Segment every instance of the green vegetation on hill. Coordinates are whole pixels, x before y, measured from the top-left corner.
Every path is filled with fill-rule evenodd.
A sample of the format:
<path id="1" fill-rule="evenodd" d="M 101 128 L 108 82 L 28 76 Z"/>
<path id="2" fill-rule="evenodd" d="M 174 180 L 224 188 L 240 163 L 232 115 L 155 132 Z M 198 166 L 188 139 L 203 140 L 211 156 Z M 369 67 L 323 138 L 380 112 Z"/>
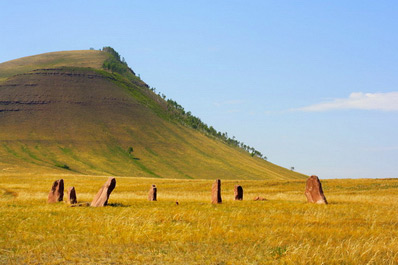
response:
<path id="1" fill-rule="evenodd" d="M 205 124 L 184 109 L 174 101 L 156 93 L 130 70 L 122 70 L 129 67 L 112 48 L 105 48 L 106 51 L 72 51 L 39 55 L 23 58 L 0 64 L 0 72 L 3 68 L 7 73 L 1 72 L 4 79 L 0 86 L 0 174 L 28 173 L 41 174 L 63 173 L 68 174 L 99 174 L 143 177 L 221 179 L 302 179 L 303 175 L 283 168 L 261 159 L 262 155 L 255 153 L 256 149 L 249 149 L 224 133 L 219 133 L 212 127 Z M 133 147 L 134 155 L 129 151 L 129 147 Z"/>
<path id="2" fill-rule="evenodd" d="M 242 149 L 248 152 L 250 152 L 251 156 L 255 156 L 267 160 L 267 157 L 253 147 L 251 147 L 239 141 L 235 137 L 229 138 L 227 132 L 223 133 L 218 131 L 211 126 L 209 127 L 208 125 L 201 121 L 201 119 L 193 115 L 190 111 L 186 112 L 182 106 L 175 101 L 171 99 L 167 99 L 167 105 L 169 113 L 171 114 L 173 118 L 183 124 L 200 131 L 205 133 L 208 135 L 220 140 L 229 145 L 237 147 Z"/>
<path id="3" fill-rule="evenodd" d="M 105 60 L 102 66 L 105 69 L 109 70 L 113 72 L 116 72 L 120 74 L 125 75 L 128 73 L 135 75 L 135 74 L 128 66 L 123 57 L 121 60 L 119 53 L 114 50 L 113 48 L 109 47 L 105 47 L 101 50 L 110 54 L 109 58 Z"/>
<path id="4" fill-rule="evenodd" d="M 161 102 L 163 105 L 167 104 L 167 109 L 169 117 L 181 124 L 202 132 L 208 135 L 220 140 L 229 145 L 237 147 L 251 153 L 251 156 L 255 156 L 267 160 L 267 157 L 253 147 L 251 147 L 239 141 L 235 137 L 229 138 L 227 132 L 223 133 L 216 130 L 213 126 L 209 126 L 198 117 L 194 116 L 190 111 L 186 112 L 182 106 L 172 99 L 166 99 L 166 95 L 158 93 L 151 96 L 157 95 L 157 102 Z M 137 82 L 134 71 L 130 69 L 125 61 L 116 50 L 108 46 L 101 50 L 110 54 L 109 58 L 105 60 L 102 67 L 107 70 L 109 70 L 113 73 L 117 73 L 128 78 L 131 82 Z M 155 92 L 155 89 L 151 87 L 151 91 Z"/>

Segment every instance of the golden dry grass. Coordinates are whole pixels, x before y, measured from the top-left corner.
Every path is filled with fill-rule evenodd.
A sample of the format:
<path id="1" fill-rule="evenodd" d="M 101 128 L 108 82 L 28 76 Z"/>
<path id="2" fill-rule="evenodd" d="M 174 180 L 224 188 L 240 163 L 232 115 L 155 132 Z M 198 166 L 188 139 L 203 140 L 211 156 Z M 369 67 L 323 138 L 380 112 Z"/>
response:
<path id="1" fill-rule="evenodd" d="M 329 205 L 307 204 L 304 196 L 305 180 L 280 181 L 228 180 L 222 181 L 223 205 L 210 205 L 211 180 L 180 180 L 119 177 L 115 188 L 109 200 L 110 206 L 102 208 L 78 207 L 72 208 L 63 203 L 46 205 L 47 194 L 54 180 L 64 178 L 66 187 L 75 186 L 79 201 L 90 201 L 107 177 L 90 176 L 54 175 L 41 177 L 2 175 L 0 179 L 0 263 L 7 264 L 221 264 L 398 264 L 398 180 L 322 180 L 323 186 Z M 233 187 L 236 183 L 244 187 L 244 201 L 238 202 L 233 201 Z M 151 183 L 158 186 L 158 202 L 145 201 Z M 268 201 L 251 201 L 254 196 L 264 196 Z M 180 205 L 174 204 L 177 199 Z"/>
<path id="2" fill-rule="evenodd" d="M 13 75 L 25 73 L 37 69 L 57 67 L 67 66 L 82 67 L 88 67 L 100 69 L 104 61 L 108 58 L 108 54 L 100 51 L 92 50 L 82 50 L 78 51 L 69 51 L 53 52 L 30 56 L 25 57 L 5 62 L 0 64 L 0 82 Z"/>

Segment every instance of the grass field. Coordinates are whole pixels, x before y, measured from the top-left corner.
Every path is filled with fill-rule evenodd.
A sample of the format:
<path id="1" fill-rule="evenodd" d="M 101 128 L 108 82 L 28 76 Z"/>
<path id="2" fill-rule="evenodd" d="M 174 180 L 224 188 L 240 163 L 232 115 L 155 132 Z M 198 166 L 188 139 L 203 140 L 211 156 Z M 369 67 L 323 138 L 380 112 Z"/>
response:
<path id="1" fill-rule="evenodd" d="M 79 202 L 89 202 L 108 177 L 97 176 L 50 175 L 38 177 L 15 175 L 0 175 L 0 264 L 190 264 L 398 264 L 398 179 L 372 180 L 322 180 L 323 188 L 330 205 L 307 204 L 304 196 L 305 180 L 243 180 L 222 180 L 223 205 L 210 205 L 211 180 L 179 180 L 118 177 L 116 187 L 109 200 L 110 206 L 102 208 L 78 207 L 72 208 L 63 203 L 48 205 L 46 200 L 53 181 L 60 178 L 65 179 L 65 188 L 75 186 Z M 158 188 L 158 202 L 147 202 L 147 193 L 151 184 L 156 184 Z M 236 183 L 244 187 L 244 201 L 233 201 L 233 188 Z M 256 196 L 266 197 L 268 201 L 251 201 Z"/>

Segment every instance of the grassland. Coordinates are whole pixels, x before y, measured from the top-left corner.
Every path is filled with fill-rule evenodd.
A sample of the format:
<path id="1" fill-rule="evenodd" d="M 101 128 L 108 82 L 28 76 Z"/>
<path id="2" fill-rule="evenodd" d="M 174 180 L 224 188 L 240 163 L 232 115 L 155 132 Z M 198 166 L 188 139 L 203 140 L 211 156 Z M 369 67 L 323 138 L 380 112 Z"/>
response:
<path id="1" fill-rule="evenodd" d="M 53 181 L 60 178 L 64 178 L 66 187 L 75 186 L 79 201 L 90 201 L 107 177 L 95 176 L 51 175 L 39 177 L 24 175 L 1 175 L 0 180 L 0 264 L 203 264 L 398 264 L 398 179 L 372 180 L 322 180 L 323 186 L 329 205 L 307 204 L 304 196 L 305 180 L 241 180 L 226 180 L 222 182 L 223 205 L 210 205 L 211 180 L 180 180 L 118 177 L 116 187 L 109 200 L 110 206 L 102 208 L 78 207 L 72 208 L 63 203 L 50 205 L 46 204 L 47 195 Z M 158 185 L 158 201 L 149 203 L 146 199 L 150 184 Z M 233 187 L 236 183 L 244 187 L 244 201 L 233 201 Z M 266 197 L 268 201 L 251 201 L 254 196 Z"/>

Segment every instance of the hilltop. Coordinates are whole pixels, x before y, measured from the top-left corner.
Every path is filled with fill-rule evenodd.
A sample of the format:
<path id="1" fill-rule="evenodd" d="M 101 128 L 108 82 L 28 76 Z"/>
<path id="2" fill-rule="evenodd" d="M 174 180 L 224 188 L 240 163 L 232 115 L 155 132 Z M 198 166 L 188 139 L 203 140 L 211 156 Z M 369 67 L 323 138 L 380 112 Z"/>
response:
<path id="1" fill-rule="evenodd" d="M 21 58 L 0 64 L 0 174 L 83 174 L 170 178 L 211 179 L 217 178 L 228 179 L 301 179 L 305 176 L 268 162 L 260 152 L 225 136 L 184 110 L 178 103 L 156 94 L 151 88 L 134 73 L 113 49 L 109 48 L 102 51 L 90 50 L 55 52 Z"/>

